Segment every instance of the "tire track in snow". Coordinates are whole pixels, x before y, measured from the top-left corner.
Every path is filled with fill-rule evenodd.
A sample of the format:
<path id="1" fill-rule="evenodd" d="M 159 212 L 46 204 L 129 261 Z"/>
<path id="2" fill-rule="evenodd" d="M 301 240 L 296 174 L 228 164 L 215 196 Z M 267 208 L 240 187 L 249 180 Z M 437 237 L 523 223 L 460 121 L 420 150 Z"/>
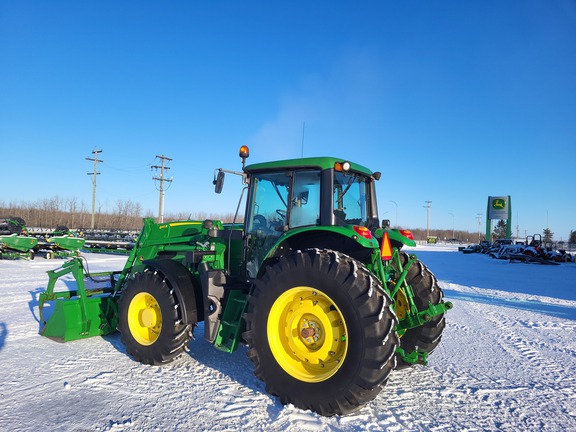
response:
<path id="1" fill-rule="evenodd" d="M 573 382 L 574 378 L 572 371 L 565 370 L 565 362 L 549 354 L 562 354 L 576 357 L 576 350 L 568 348 L 570 346 L 562 345 L 563 349 L 559 350 L 553 347 L 549 340 L 539 340 L 538 338 L 542 336 L 542 331 L 534 332 L 534 326 L 529 324 L 529 321 L 520 321 L 509 318 L 506 314 L 497 314 L 491 309 L 484 308 L 484 316 L 502 336 L 498 339 L 498 344 L 515 359 L 526 360 L 534 367 L 541 371 L 551 371 L 555 376 L 559 370 L 565 372 L 565 378 Z M 567 333 L 574 330 L 573 326 L 569 325 L 561 326 L 557 325 L 549 328 L 554 328 Z M 540 327 L 547 327 L 545 323 Z M 557 342 L 553 345 L 558 346 Z"/>
<path id="2" fill-rule="evenodd" d="M 480 350 L 501 352 L 493 357 L 485 353 L 477 358 L 481 360 L 474 370 L 468 370 L 465 376 L 473 398 L 481 405 L 482 410 L 488 407 L 486 415 L 478 415 L 484 420 L 490 410 L 499 414 L 493 418 L 500 418 L 498 429 L 535 428 L 546 430 L 550 428 L 549 419 L 555 417 L 554 424 L 576 425 L 574 414 L 574 377 L 572 372 L 576 353 L 574 346 L 574 322 L 563 320 L 553 323 L 538 320 L 539 314 L 520 312 L 515 309 L 490 306 L 478 303 L 470 303 L 471 310 L 474 311 L 475 320 L 469 322 L 481 331 L 466 329 L 477 338 L 469 342 L 478 344 L 475 348 L 469 348 L 469 351 Z M 541 327 L 549 328 L 553 335 L 542 332 Z M 491 363 L 490 358 L 498 359 L 498 363 Z M 534 406 L 538 407 L 538 417 L 534 411 Z M 460 320 L 460 327 L 468 327 Z M 534 326 L 535 322 L 539 322 L 539 329 Z"/>

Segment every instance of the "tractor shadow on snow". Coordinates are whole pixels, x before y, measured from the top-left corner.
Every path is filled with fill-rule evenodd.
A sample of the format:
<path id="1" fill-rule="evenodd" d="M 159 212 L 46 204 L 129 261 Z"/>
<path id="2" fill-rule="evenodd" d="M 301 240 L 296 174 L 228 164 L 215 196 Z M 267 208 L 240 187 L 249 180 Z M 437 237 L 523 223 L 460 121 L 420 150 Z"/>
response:
<path id="1" fill-rule="evenodd" d="M 31 299 L 28 303 L 29 309 L 31 314 L 39 325 L 39 333 L 42 328 L 43 324 L 41 321 L 39 314 L 39 295 L 46 291 L 45 287 L 39 287 L 29 292 Z M 46 305 L 44 313 L 44 318 L 47 319 L 51 316 L 51 309 L 50 305 Z"/>
<path id="2" fill-rule="evenodd" d="M 0 322 L 0 351 L 2 350 L 5 344 L 5 340 L 6 340 L 8 334 L 8 330 L 6 325 L 4 322 Z"/>
<path id="3" fill-rule="evenodd" d="M 268 418 L 275 419 L 280 416 L 284 407 L 278 399 L 268 394 L 265 389 L 265 384 L 254 375 L 254 365 L 247 355 L 247 347 L 243 345 L 239 346 L 235 352 L 229 353 L 219 350 L 203 338 L 204 328 L 202 322 L 194 331 L 194 338 L 189 344 L 189 350 L 172 363 L 160 366 L 167 369 L 174 367 L 179 368 L 183 365 L 191 364 L 193 368 L 196 363 L 205 368 L 213 371 L 214 387 L 225 381 L 228 385 L 242 389 L 240 393 L 246 393 L 246 397 L 253 397 L 256 393 L 268 398 L 270 402 L 267 408 Z M 118 352 L 133 360 L 127 353 L 119 332 L 116 332 L 102 337 L 111 344 Z M 156 368 L 159 366 L 146 366 L 152 368 Z"/>
<path id="4" fill-rule="evenodd" d="M 267 408 L 267 412 L 270 419 L 275 419 L 280 416 L 284 408 L 279 399 L 267 393 L 265 387 L 265 383 L 254 375 L 254 365 L 247 355 L 248 349 L 246 345 L 241 345 L 232 353 L 227 353 L 216 348 L 203 338 L 204 328 L 204 324 L 202 321 L 194 331 L 194 339 L 190 342 L 189 347 L 190 351 L 183 356 L 179 361 L 192 361 L 197 362 L 207 368 L 212 369 L 229 378 L 232 382 L 237 383 L 239 387 L 245 387 L 248 393 L 256 393 L 268 397 L 271 403 Z"/>
<path id="5" fill-rule="evenodd" d="M 242 345 L 233 353 L 229 353 L 219 350 L 203 338 L 203 322 L 194 331 L 194 338 L 189 345 L 189 350 L 173 362 L 160 366 L 164 369 L 174 368 L 178 369 L 184 366 L 208 370 L 211 377 L 207 381 L 213 380 L 213 388 L 225 386 L 237 389 L 232 392 L 240 399 L 253 399 L 255 395 L 268 398 L 270 402 L 266 408 L 269 419 L 276 419 L 280 417 L 284 407 L 278 399 L 268 394 L 265 389 L 265 384 L 254 375 L 254 366 L 247 354 L 247 347 Z M 132 357 L 127 353 L 119 332 L 101 336 L 117 350 L 117 351 L 133 361 Z M 151 366 L 145 365 L 149 368 L 158 368 L 159 366 Z"/>

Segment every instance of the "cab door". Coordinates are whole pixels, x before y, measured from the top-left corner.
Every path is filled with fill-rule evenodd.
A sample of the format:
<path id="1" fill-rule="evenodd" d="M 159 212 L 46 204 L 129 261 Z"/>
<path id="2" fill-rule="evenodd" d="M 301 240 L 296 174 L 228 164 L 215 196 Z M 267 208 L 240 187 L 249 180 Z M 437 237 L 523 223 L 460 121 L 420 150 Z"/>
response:
<path id="1" fill-rule="evenodd" d="M 249 196 L 247 218 L 245 222 L 247 247 L 246 254 L 246 269 L 249 277 L 256 277 L 264 258 L 287 228 L 287 217 L 292 175 L 289 171 L 278 172 L 254 173 L 251 179 L 251 188 Z"/>

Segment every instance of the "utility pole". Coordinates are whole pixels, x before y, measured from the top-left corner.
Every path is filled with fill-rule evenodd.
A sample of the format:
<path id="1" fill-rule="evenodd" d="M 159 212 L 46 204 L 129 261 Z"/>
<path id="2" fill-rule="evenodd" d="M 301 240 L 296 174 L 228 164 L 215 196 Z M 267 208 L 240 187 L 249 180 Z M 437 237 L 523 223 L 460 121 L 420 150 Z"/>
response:
<path id="1" fill-rule="evenodd" d="M 481 213 L 477 213 L 478 227 L 478 241 L 480 244 L 481 240 L 481 236 L 480 232 L 481 228 L 481 223 L 483 214 Z M 486 240 L 490 241 L 487 239 L 486 239 Z"/>
<path id="2" fill-rule="evenodd" d="M 95 223 L 95 205 L 97 178 L 96 176 L 100 174 L 97 170 L 97 163 L 105 161 L 98 159 L 98 154 L 102 152 L 102 150 L 98 150 L 95 148 L 91 153 L 95 156 L 92 158 L 85 158 L 89 161 L 93 161 L 93 173 L 86 173 L 93 176 L 92 181 L 93 184 L 92 201 L 91 228 L 94 229 Z"/>
<path id="3" fill-rule="evenodd" d="M 172 161 L 172 159 L 165 156 L 164 155 L 160 156 L 156 155 L 156 159 L 157 158 L 161 160 L 161 165 L 152 165 L 151 169 L 160 169 L 160 177 L 153 177 L 153 180 L 159 181 L 159 190 L 160 194 L 159 203 L 159 207 L 158 222 L 161 223 L 163 222 L 164 214 L 164 195 L 165 191 L 164 186 L 164 182 L 172 183 L 172 178 L 168 179 L 164 177 L 164 171 L 170 169 L 170 167 L 166 166 L 166 161 Z"/>
<path id="4" fill-rule="evenodd" d="M 431 201 L 425 201 L 426 205 L 427 213 L 427 239 L 429 238 L 430 234 L 429 226 L 430 220 L 430 207 Z"/>

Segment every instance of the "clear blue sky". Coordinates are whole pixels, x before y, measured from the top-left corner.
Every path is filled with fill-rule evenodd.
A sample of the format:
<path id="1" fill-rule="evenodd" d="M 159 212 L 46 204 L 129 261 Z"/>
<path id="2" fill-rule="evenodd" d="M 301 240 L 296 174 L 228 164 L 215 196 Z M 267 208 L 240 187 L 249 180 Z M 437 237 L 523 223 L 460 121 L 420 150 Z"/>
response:
<path id="1" fill-rule="evenodd" d="M 0 139 L 2 174 L 1 203 L 32 202 L 48 197 L 75 198 L 91 208 L 91 151 L 101 148 L 97 196 L 98 207 L 113 212 L 119 199 L 140 202 L 145 211 L 158 212 L 158 193 L 150 166 L 158 163 L 156 155 L 172 157 L 168 174 L 174 179 L 165 196 L 165 213 L 234 212 L 240 189 L 239 180 L 228 176 L 223 195 L 213 194 L 213 168 L 240 169 L 238 146 L 250 145 L 250 163 L 304 156 L 334 156 L 355 161 L 384 174 L 378 185 L 380 217 L 410 228 L 426 228 L 425 201 L 431 201 L 430 227 L 478 231 L 477 213 L 485 214 L 488 195 L 512 195 L 514 234 L 517 224 L 521 235 L 539 233 L 548 225 L 559 241 L 576 229 L 576 4 L 575 0 L 535 1 L 289 1 L 0 1 Z"/>

